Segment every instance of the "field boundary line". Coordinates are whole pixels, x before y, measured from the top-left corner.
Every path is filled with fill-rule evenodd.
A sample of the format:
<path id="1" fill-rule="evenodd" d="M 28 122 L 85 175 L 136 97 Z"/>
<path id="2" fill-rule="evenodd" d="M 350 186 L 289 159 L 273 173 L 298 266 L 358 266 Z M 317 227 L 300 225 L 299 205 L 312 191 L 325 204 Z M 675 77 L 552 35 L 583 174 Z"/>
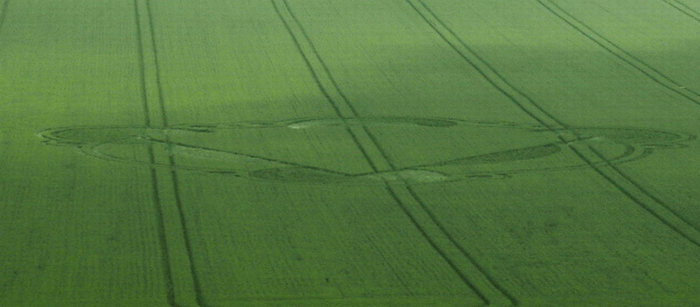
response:
<path id="1" fill-rule="evenodd" d="M 481 299 L 487 304 L 509 305 L 518 304 L 516 300 L 503 289 L 448 232 L 427 206 L 407 184 L 394 184 L 384 181 L 385 188 L 394 201 L 435 252 L 443 259 L 465 284 Z M 316 85 L 331 105 L 340 119 L 345 121 L 354 118 L 361 118 L 361 116 L 341 89 L 304 28 L 286 0 L 270 0 L 271 4 L 290 36 L 297 50 L 304 61 Z M 397 169 L 377 139 L 366 125 L 359 125 L 360 127 L 347 128 L 348 132 L 363 154 L 368 163 L 374 172 Z"/>
<path id="2" fill-rule="evenodd" d="M 675 0 L 661 0 L 671 6 L 683 14 L 688 16 L 693 19 L 699 22 L 700 22 L 700 13 L 681 1 Z"/>
<path id="3" fill-rule="evenodd" d="M 150 173 L 154 205 L 156 209 L 158 231 L 164 265 L 168 267 L 165 270 L 168 302 L 169 306 L 184 306 L 197 305 L 204 306 L 200 285 L 193 260 L 193 253 L 191 245 L 191 239 L 187 226 L 179 185 L 173 152 L 166 131 L 165 138 L 166 146 L 156 146 L 150 143 L 147 148 L 149 161 L 151 165 Z M 157 127 L 168 128 L 168 121 L 161 82 L 160 67 L 156 42 L 154 20 L 150 0 L 134 0 L 139 57 L 141 92 L 145 123 L 147 128 Z M 153 167 L 160 162 L 169 165 L 169 169 L 164 170 Z"/>
<path id="4" fill-rule="evenodd" d="M 700 247 L 700 230 L 676 212 L 670 207 L 623 172 L 592 146 L 578 143 L 584 139 L 576 132 L 574 128 L 564 123 L 543 108 L 534 100 L 502 76 L 497 70 L 474 51 L 429 8 L 423 0 L 405 0 L 438 35 L 461 57 L 495 88 L 506 96 L 511 102 L 549 130 L 577 156 L 615 188 L 638 206 L 675 232 L 696 246 Z M 592 156 L 605 162 L 604 167 L 600 167 L 587 156 Z"/>
<path id="5" fill-rule="evenodd" d="M 536 2 L 550 13 L 558 18 L 582 35 L 584 36 L 606 51 L 640 72 L 648 78 L 667 89 L 700 106 L 700 93 L 676 81 L 670 77 L 629 52 L 610 40 L 551 0 L 536 0 Z"/>

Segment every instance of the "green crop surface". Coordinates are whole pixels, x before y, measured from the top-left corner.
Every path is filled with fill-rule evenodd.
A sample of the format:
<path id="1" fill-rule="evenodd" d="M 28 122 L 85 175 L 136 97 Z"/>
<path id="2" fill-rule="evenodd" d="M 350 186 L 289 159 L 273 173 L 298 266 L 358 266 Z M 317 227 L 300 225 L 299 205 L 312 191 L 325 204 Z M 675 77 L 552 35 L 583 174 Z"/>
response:
<path id="1" fill-rule="evenodd" d="M 700 140 L 700 0 L 115 0 L 0 0 L 0 306 L 700 306 Z"/>

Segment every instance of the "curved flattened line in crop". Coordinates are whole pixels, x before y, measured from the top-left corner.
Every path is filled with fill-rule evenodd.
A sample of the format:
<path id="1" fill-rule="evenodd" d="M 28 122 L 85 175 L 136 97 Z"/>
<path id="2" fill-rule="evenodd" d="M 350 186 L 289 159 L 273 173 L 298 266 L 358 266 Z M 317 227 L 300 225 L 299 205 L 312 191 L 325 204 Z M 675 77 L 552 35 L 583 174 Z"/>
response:
<path id="1" fill-rule="evenodd" d="M 375 185 L 382 180 L 403 182 L 407 185 L 424 185 L 475 179 L 507 178 L 518 174 L 580 169 L 585 168 L 586 164 L 551 167 L 536 167 L 499 170 L 470 170 L 469 166 L 495 164 L 537 159 L 561 152 L 562 145 L 558 142 L 537 145 L 400 168 L 388 171 L 360 173 L 353 174 L 256 155 L 177 142 L 171 144 L 176 150 L 185 149 L 189 151 L 189 156 L 206 160 L 229 160 L 233 162 L 241 158 L 260 160 L 249 172 L 236 167 L 213 168 L 205 166 L 188 166 L 157 163 L 151 157 L 153 144 L 167 146 L 167 141 L 147 135 L 149 130 L 164 133 L 176 131 L 199 134 L 215 133 L 224 130 L 265 129 L 269 127 L 295 129 L 315 129 L 331 126 L 364 124 L 389 125 L 412 125 L 433 127 L 437 129 L 459 126 L 488 127 L 503 129 L 516 129 L 538 133 L 549 131 L 540 126 L 501 121 L 473 121 L 454 118 L 372 117 L 348 119 L 344 121 L 336 118 L 310 118 L 283 120 L 272 122 L 240 122 L 225 124 L 183 124 L 169 128 L 149 128 L 141 126 L 85 126 L 63 127 L 44 130 L 37 134 L 48 145 L 77 147 L 81 153 L 94 158 L 123 163 L 132 163 L 144 166 L 182 170 L 201 173 L 220 174 L 242 178 L 283 181 L 288 183 L 315 184 Z M 684 143 L 694 139 L 693 135 L 658 130 L 623 127 L 577 127 L 576 130 L 588 135 L 586 139 L 573 142 L 584 142 L 599 139 L 608 144 L 624 146 L 624 152 L 608 159 L 616 165 L 640 160 L 650 155 L 657 149 L 682 148 Z M 108 145 L 119 145 L 148 146 L 150 160 L 144 161 L 112 155 L 99 148 Z M 413 181 L 416 177 L 403 177 L 403 172 L 421 171 L 444 177 L 437 180 Z M 452 169 L 438 171 L 430 168 L 448 167 L 452 165 Z M 604 161 L 594 161 L 595 166 L 605 166 Z M 310 171 L 315 173 L 299 173 L 293 169 Z M 214 152 L 219 158 L 206 157 Z M 271 165 L 264 167 L 267 162 Z"/>
<path id="2" fill-rule="evenodd" d="M 480 57 L 470 48 L 421 0 L 406 0 L 435 32 L 446 42 L 485 78 L 494 86 L 511 100 L 517 106 L 531 117 L 541 123 L 559 138 L 563 143 L 567 143 L 557 130 L 563 130 L 572 133 L 580 140 L 581 136 L 575 130 L 547 112 L 532 99 L 513 86 L 505 79 L 487 62 Z M 696 246 L 700 247 L 700 242 L 691 237 L 656 212 L 647 204 L 634 195 L 613 178 L 603 172 L 594 162 L 589 159 L 579 150 L 572 146 L 568 147 L 582 160 L 618 190 L 643 209 L 659 220 L 661 222 Z M 464 48 L 468 50 L 484 65 L 493 73 L 499 77 L 509 88 L 502 88 L 493 82 L 491 78 L 460 50 L 446 38 L 444 34 L 411 2 L 416 1 L 420 3 L 426 10 L 434 18 L 451 34 L 457 38 Z M 695 225 L 689 223 L 669 206 L 651 193 L 617 167 L 600 152 L 594 148 L 589 146 L 590 151 L 596 156 L 603 161 L 616 173 L 626 180 L 636 188 L 643 194 L 654 200 L 657 204 L 691 228 L 696 232 L 700 231 Z M 522 103 L 517 100 L 514 94 L 509 93 L 509 90 L 518 93 L 522 96 L 533 106 L 542 112 L 546 118 L 561 125 L 562 128 L 556 128 L 551 125 L 545 124 L 545 120 L 525 109 Z"/>
<path id="3" fill-rule="evenodd" d="M 168 163 L 159 163 L 149 157 L 149 161 L 141 161 L 128 159 L 106 153 L 100 149 L 100 147 L 112 144 L 108 143 L 100 143 L 98 144 L 91 144 L 78 147 L 79 152 L 87 156 L 102 160 L 126 164 L 132 164 L 141 165 L 152 169 L 157 168 L 163 168 L 170 169 L 175 168 L 188 171 L 208 173 L 224 173 L 236 177 L 244 177 L 233 170 L 229 171 L 224 171 L 217 169 L 212 169 L 197 167 L 179 166 L 173 166 Z"/>
<path id="4" fill-rule="evenodd" d="M 76 146 L 81 153 L 87 156 L 103 160 L 127 164 L 135 164 L 150 167 L 166 168 L 170 169 L 175 168 L 181 170 L 196 172 L 218 174 L 224 174 L 236 177 L 249 177 L 234 169 L 227 170 L 218 168 L 196 167 L 179 165 L 173 166 L 168 163 L 157 163 L 151 160 L 147 161 L 141 161 L 129 159 L 107 153 L 99 148 L 104 146 L 113 145 L 112 143 L 95 143 Z M 408 167 L 392 171 L 352 174 L 303 165 L 295 163 L 242 153 L 188 145 L 181 143 L 172 143 L 171 145 L 188 148 L 189 149 L 213 152 L 262 160 L 266 162 L 304 169 L 311 170 L 344 177 L 349 180 L 386 173 L 390 173 L 399 171 L 418 170 L 432 167 L 447 166 L 454 164 L 462 164 L 457 161 L 470 158 L 458 159 L 411 167 Z M 585 168 L 586 164 L 547 168 L 540 168 L 518 169 L 491 173 L 487 172 L 480 172 L 467 175 L 466 177 L 474 177 L 483 178 L 487 175 L 501 174 L 508 175 L 533 172 L 552 171 Z M 628 157 L 634 148 L 613 159 L 617 163 L 624 163 L 638 160 L 650 154 L 644 151 L 644 156 L 640 155 L 631 159 L 621 159 Z M 439 181 L 438 183 L 463 180 L 466 176 L 454 176 L 454 179 L 448 179 Z M 165 144 L 165 142 L 155 142 L 158 143 Z M 601 161 L 595 164 L 605 163 Z M 149 145 L 146 142 L 142 145 Z M 431 184 L 429 183 L 419 183 L 422 184 Z M 492 164 L 497 162 L 483 164 Z M 442 175 L 451 175 L 445 173 Z"/>
<path id="5" fill-rule="evenodd" d="M 523 160 L 530 160 L 551 155 L 561 151 L 559 143 L 551 143 L 492 153 L 408 167 L 390 171 L 353 174 L 286 161 L 251 154 L 192 145 L 171 141 L 170 145 L 191 150 L 196 152 L 224 154 L 233 158 L 242 157 L 259 160 L 263 163 L 268 163 L 315 171 L 343 177 L 350 180 L 368 176 L 379 175 L 386 173 L 423 169 L 427 168 L 454 165 L 470 165 L 493 164 Z M 235 169 L 229 169 L 198 167 L 157 163 L 151 160 L 147 161 L 140 161 L 112 155 L 100 149 L 100 147 L 123 143 L 115 142 L 91 142 L 89 143 L 80 143 L 60 144 L 66 146 L 74 146 L 82 153 L 88 156 L 109 161 L 136 164 L 153 167 L 175 168 L 189 171 L 233 175 L 237 177 L 247 177 Z M 568 166 L 544 168 L 532 168 L 509 170 L 497 172 L 478 172 L 459 175 L 449 179 L 441 180 L 440 182 L 461 180 L 467 178 L 482 178 L 487 175 L 495 175 L 500 174 L 509 175 L 519 173 L 573 169 L 585 167 L 585 164 Z M 630 145 L 626 145 L 626 151 L 610 160 L 618 164 L 639 160 L 651 153 L 651 149 L 644 151 L 645 155 L 632 156 L 636 152 L 643 152 Z M 151 138 L 143 138 L 136 142 L 128 142 L 122 144 L 131 144 L 150 146 L 153 144 L 168 145 L 165 141 Z M 546 149 L 545 154 L 537 154 L 537 149 Z M 516 154 L 524 150 L 530 155 L 525 156 Z M 470 160 L 475 161 L 471 163 L 463 163 Z M 498 159 L 504 155 L 506 159 Z M 556 152 L 551 150 L 556 148 Z M 455 175 L 451 173 L 446 175 Z"/>
<path id="6" fill-rule="evenodd" d="M 321 127 L 325 127 L 358 126 L 362 125 L 369 126 L 399 126 L 404 125 L 437 128 L 448 128 L 458 126 L 468 126 L 485 127 L 506 128 L 529 129 L 534 130 L 544 128 L 535 124 L 529 124 L 505 121 L 488 121 L 468 120 L 456 118 L 444 117 L 418 117 L 396 116 L 383 116 L 375 117 L 371 116 L 369 117 L 353 117 L 349 118 L 325 117 L 313 117 L 297 118 L 282 120 L 271 122 L 255 122 L 212 123 L 196 124 L 181 124 L 170 126 L 168 129 L 179 131 L 210 133 L 218 130 L 279 128 L 302 129 L 311 129 Z M 80 127 L 65 127 L 65 129 L 74 128 L 82 128 Z M 124 126 L 123 128 L 140 128 Z M 91 128 L 86 125 L 84 128 Z"/>
<path id="7" fill-rule="evenodd" d="M 697 92 L 677 82 L 652 66 L 628 52 L 596 31 L 586 24 L 562 8 L 554 2 L 549 0 L 536 0 L 539 4 L 551 14 L 557 17 L 572 28 L 614 56 L 636 69 L 652 81 L 694 103 L 700 106 L 700 93 Z M 699 98 L 694 98 L 687 94 L 688 93 Z M 544 1 L 548 2 L 550 5 L 545 4 Z M 611 46 L 605 46 L 604 42 Z M 574 23 L 581 24 L 578 26 Z M 595 37 L 600 37 L 600 40 Z"/>
<path id="8" fill-rule="evenodd" d="M 281 160 L 240 152 L 193 145 L 180 142 L 170 142 L 147 135 L 149 130 L 163 134 L 178 131 L 187 133 L 202 134 L 214 133 L 225 130 L 265 129 L 270 127 L 292 129 L 318 129 L 326 126 L 357 125 L 407 125 L 440 129 L 461 126 L 486 127 L 531 130 L 541 128 L 533 125 L 501 121 L 472 121 L 453 118 L 401 117 L 370 117 L 368 118 L 353 118 L 346 120 L 334 118 L 315 118 L 295 119 L 264 123 L 254 122 L 242 122 L 226 124 L 183 124 L 167 128 L 152 128 L 141 126 L 79 126 L 52 128 L 38 132 L 37 136 L 43 139 L 43 143 L 58 146 L 68 146 L 80 148 L 89 148 L 93 145 L 122 144 L 151 144 L 172 145 L 204 153 L 216 153 L 257 159 L 264 161 L 329 173 L 345 176 L 369 175 L 382 172 L 351 174 L 324 168 Z M 193 168 L 176 166 L 180 169 L 194 170 Z M 111 160 L 126 160 L 122 158 L 113 157 Z"/>
<path id="9" fill-rule="evenodd" d="M 419 169 L 428 170 L 435 167 L 467 165 L 484 165 L 535 159 L 553 155 L 559 152 L 564 145 L 558 142 L 532 146 L 518 149 L 503 151 L 456 159 L 448 160 L 427 164 L 402 168 L 397 171 L 417 170 Z M 589 167 L 589 164 L 583 163 L 574 165 L 554 167 L 532 168 L 521 168 L 491 172 L 483 171 L 452 176 L 452 179 L 431 183 L 421 183 L 423 184 L 431 184 L 440 183 L 448 181 L 458 181 L 467 178 L 484 178 L 481 176 L 493 177 L 493 175 L 503 175 L 507 177 L 512 175 L 537 172 L 545 172 L 580 169 Z M 618 165 L 643 159 L 653 153 L 653 148 L 619 143 L 617 144 L 624 146 L 625 150 L 617 156 L 610 158 L 610 162 Z M 545 155 L 532 155 L 528 157 L 521 156 L 502 160 L 493 159 L 496 155 L 506 155 L 524 150 L 536 150 L 538 149 L 548 149 Z M 592 161 L 592 164 L 599 166 L 607 165 L 607 161 Z M 453 173 L 447 172 L 446 175 L 454 175 Z M 475 161 L 471 163 L 465 163 L 470 160 Z"/>
<path id="10" fill-rule="evenodd" d="M 696 11 L 684 3 L 680 1 L 672 0 L 661 0 L 683 14 L 699 22 L 700 22 L 700 12 Z"/>

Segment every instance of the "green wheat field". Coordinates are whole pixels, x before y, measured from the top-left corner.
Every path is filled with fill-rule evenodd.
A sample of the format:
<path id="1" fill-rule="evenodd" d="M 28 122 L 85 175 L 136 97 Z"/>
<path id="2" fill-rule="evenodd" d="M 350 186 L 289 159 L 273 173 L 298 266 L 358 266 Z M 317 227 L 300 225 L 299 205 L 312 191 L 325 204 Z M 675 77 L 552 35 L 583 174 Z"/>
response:
<path id="1" fill-rule="evenodd" d="M 700 4 L 695 0 L 0 0 L 0 306 L 700 306 L 700 139 Z"/>

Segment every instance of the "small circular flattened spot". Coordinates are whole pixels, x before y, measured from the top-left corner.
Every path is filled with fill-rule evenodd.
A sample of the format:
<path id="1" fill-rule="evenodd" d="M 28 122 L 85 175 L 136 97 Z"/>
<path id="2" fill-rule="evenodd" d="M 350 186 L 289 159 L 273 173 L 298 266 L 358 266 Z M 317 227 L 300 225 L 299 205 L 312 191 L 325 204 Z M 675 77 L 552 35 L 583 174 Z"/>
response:
<path id="1" fill-rule="evenodd" d="M 296 121 L 291 123 L 287 125 L 287 128 L 296 129 L 306 129 L 322 127 L 338 126 L 345 125 L 344 121 L 339 119 L 313 119 L 309 120 Z"/>
<path id="2" fill-rule="evenodd" d="M 423 170 L 403 170 L 399 171 L 379 173 L 370 175 L 368 175 L 369 178 L 382 180 L 392 182 L 397 181 L 401 182 L 414 183 L 423 183 L 438 182 L 448 180 L 449 178 L 448 176 L 442 173 L 433 171 Z"/>
<path id="3" fill-rule="evenodd" d="M 644 145 L 649 144 L 672 144 L 672 143 L 689 139 L 689 137 L 679 134 L 671 132 L 645 129 L 625 128 L 578 128 L 574 130 L 585 137 L 597 137 L 625 143 Z"/>

